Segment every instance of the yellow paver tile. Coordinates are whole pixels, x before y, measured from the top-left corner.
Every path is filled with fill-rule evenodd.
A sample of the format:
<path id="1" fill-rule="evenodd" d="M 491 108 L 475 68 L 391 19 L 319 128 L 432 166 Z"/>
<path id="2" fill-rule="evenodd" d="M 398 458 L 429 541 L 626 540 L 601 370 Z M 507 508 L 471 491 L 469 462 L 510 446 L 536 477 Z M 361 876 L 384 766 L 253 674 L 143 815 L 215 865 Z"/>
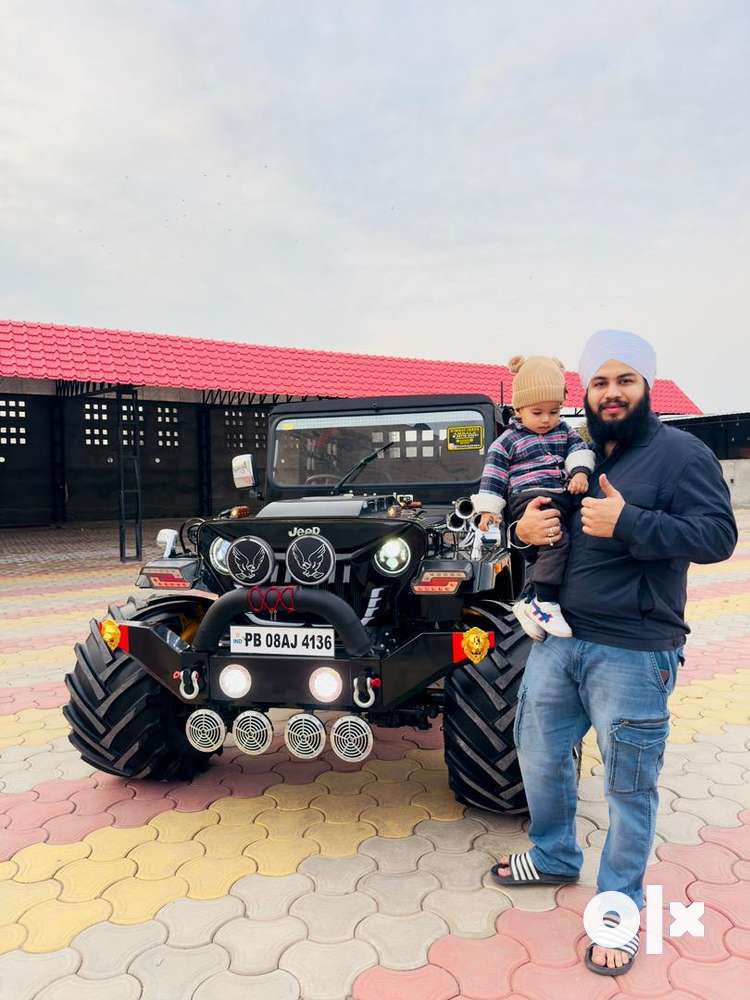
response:
<path id="1" fill-rule="evenodd" d="M 183 812 L 173 809 L 165 812 L 150 820 L 148 825 L 153 826 L 157 831 L 157 840 L 162 843 L 179 843 L 188 841 L 204 828 L 212 826 L 219 822 L 219 814 L 211 810 L 204 810 L 196 812 Z"/>
<path id="2" fill-rule="evenodd" d="M 701 702 L 692 703 L 684 702 L 676 705 L 670 704 L 670 713 L 672 718 L 688 720 L 701 718 Z"/>
<path id="3" fill-rule="evenodd" d="M 27 929 L 18 923 L 5 925 L 0 927 L 0 955 L 17 949 L 21 947 L 27 935 Z"/>
<path id="4" fill-rule="evenodd" d="M 714 710 L 709 710 L 704 713 L 704 717 L 716 719 L 718 722 L 737 725 L 747 725 L 750 721 L 750 713 L 746 708 L 739 706 L 734 706 L 721 712 Z"/>
<path id="5" fill-rule="evenodd" d="M 177 875 L 185 880 L 189 887 L 188 894 L 189 898 L 206 900 L 219 898 L 228 894 L 233 884 L 241 878 L 257 871 L 257 864 L 252 858 L 245 856 L 221 859 L 202 857 L 189 861 L 178 869 Z"/>
<path id="6" fill-rule="evenodd" d="M 417 761 L 407 757 L 402 760 L 393 761 L 381 760 L 373 758 L 364 762 L 363 769 L 374 775 L 379 781 L 390 782 L 399 782 L 406 781 L 413 772 L 419 770 L 420 766 Z"/>
<path id="7" fill-rule="evenodd" d="M 317 823 L 306 832 L 305 839 L 310 839 L 317 843 L 322 856 L 332 858 L 350 857 L 356 855 L 359 845 L 365 840 L 376 835 L 376 828 L 367 822 L 350 822 L 346 823 L 330 822 Z"/>
<path id="8" fill-rule="evenodd" d="M 410 780 L 414 781 L 423 786 L 429 791 L 435 791 L 449 787 L 448 769 L 442 771 L 421 769 L 423 770 L 413 773 Z"/>
<path id="9" fill-rule="evenodd" d="M 127 858 L 135 862 L 138 867 L 134 877 L 144 880 L 161 880 L 175 875 L 178 868 L 187 861 L 198 857 L 202 857 L 204 853 L 203 846 L 196 841 L 191 841 L 175 844 L 153 841 L 148 843 L 139 845 L 129 852 Z"/>
<path id="10" fill-rule="evenodd" d="M 279 809 L 284 810 L 302 810 L 308 808 L 312 799 L 320 795 L 321 791 L 319 784 L 313 783 L 301 785 L 295 785 L 280 783 L 268 789 L 265 794 L 276 802 Z"/>
<path id="11" fill-rule="evenodd" d="M 148 880 L 136 878 L 125 879 L 108 888 L 102 897 L 112 903 L 112 913 L 109 918 L 113 923 L 124 924 L 135 924 L 145 922 L 153 918 L 160 908 L 168 903 L 187 895 L 188 887 L 186 880 L 176 877 L 157 880 Z"/>
<path id="12" fill-rule="evenodd" d="M 128 858 L 123 858 L 107 861 L 102 861 L 86 858 L 71 863 L 60 869 L 55 877 L 63 886 L 59 899 L 65 902 L 81 902 L 97 898 L 111 885 L 121 880 L 135 875 L 137 870 L 136 862 Z"/>
<path id="13" fill-rule="evenodd" d="M 376 800 L 376 805 L 389 807 L 402 806 L 408 806 L 415 797 L 426 792 L 426 787 L 418 781 L 422 771 L 412 773 L 409 780 L 398 783 L 378 780 L 368 787 L 367 795 Z"/>
<path id="14" fill-rule="evenodd" d="M 193 838 L 203 845 L 207 859 L 216 859 L 233 858 L 241 854 L 248 845 L 268 838 L 268 830 L 264 827 L 257 824 L 249 824 L 244 827 L 227 826 L 222 824 L 203 829 Z"/>
<path id="15" fill-rule="evenodd" d="M 323 786 L 328 789 L 331 794 L 342 795 L 355 795 L 364 790 L 366 785 L 376 780 L 375 775 L 367 771 L 341 772 L 329 771 L 321 774 L 315 779 L 315 783 Z"/>
<path id="16" fill-rule="evenodd" d="M 310 809 L 291 811 L 284 811 L 276 809 L 263 812 L 256 819 L 257 824 L 268 828 L 270 838 L 300 838 L 308 828 L 314 824 L 323 821 L 324 817 L 318 810 Z"/>
<path id="17" fill-rule="evenodd" d="M 319 845 L 313 839 L 297 837 L 299 838 L 277 838 L 273 840 L 258 841 L 244 850 L 244 855 L 253 859 L 257 864 L 259 874 L 274 876 L 281 876 L 295 873 L 298 867 L 306 858 L 319 853 Z"/>
<path id="18" fill-rule="evenodd" d="M 124 857 L 137 846 L 155 840 L 157 836 L 157 830 L 154 826 L 145 825 L 140 827 L 124 828 L 105 827 L 86 835 L 83 842 L 91 845 L 91 859 L 106 861 Z"/>
<path id="19" fill-rule="evenodd" d="M 61 890 L 60 884 L 52 880 L 27 884 L 22 884 L 12 881 L 0 882 L 0 911 L 4 924 L 16 923 L 25 912 L 37 904 L 56 898 Z"/>
<path id="20" fill-rule="evenodd" d="M 87 857 L 91 852 L 91 846 L 85 843 L 79 843 L 56 845 L 50 845 L 46 843 L 39 843 L 20 849 L 14 856 L 13 860 L 18 869 L 15 881 L 23 883 L 40 882 L 52 878 L 58 870 L 67 864 Z"/>
<path id="21" fill-rule="evenodd" d="M 413 806 L 402 806 L 380 807 L 365 811 L 362 815 L 361 820 L 371 824 L 376 828 L 378 835 L 388 838 L 398 838 L 408 836 L 412 834 L 417 823 L 430 818 L 426 810 Z"/>
<path id="22" fill-rule="evenodd" d="M 8 861 L 0 863 L 0 881 L 4 881 L 8 879 L 13 879 L 18 869 L 18 867 L 14 861 Z"/>
<path id="23" fill-rule="evenodd" d="M 377 806 L 377 801 L 367 794 L 344 795 L 332 794 L 323 794 L 312 800 L 311 807 L 322 813 L 328 823 L 349 823 L 356 822 L 364 810 Z"/>
<path id="24" fill-rule="evenodd" d="M 410 759 L 415 761 L 423 768 L 427 770 L 447 771 L 445 762 L 443 749 L 424 749 L 420 748 L 408 751 L 406 756 Z"/>
<path id="25" fill-rule="evenodd" d="M 42 953 L 55 951 L 67 947 L 76 935 L 88 927 L 108 919 L 112 911 L 111 903 L 101 899 L 75 903 L 64 902 L 56 899 L 41 903 L 29 910 L 20 918 L 19 923 L 27 929 L 28 934 L 23 944 L 24 951 L 32 953 Z"/>
<path id="26" fill-rule="evenodd" d="M 276 801 L 267 795 L 254 797 L 227 797 L 212 803 L 211 810 L 219 815 L 221 824 L 228 825 L 242 826 L 254 822 L 259 813 L 276 808 Z"/>
<path id="27" fill-rule="evenodd" d="M 465 812 L 465 807 L 457 802 L 451 790 L 441 791 L 427 792 L 418 796 L 413 800 L 412 805 L 426 810 L 432 819 L 446 821 L 462 819 Z"/>

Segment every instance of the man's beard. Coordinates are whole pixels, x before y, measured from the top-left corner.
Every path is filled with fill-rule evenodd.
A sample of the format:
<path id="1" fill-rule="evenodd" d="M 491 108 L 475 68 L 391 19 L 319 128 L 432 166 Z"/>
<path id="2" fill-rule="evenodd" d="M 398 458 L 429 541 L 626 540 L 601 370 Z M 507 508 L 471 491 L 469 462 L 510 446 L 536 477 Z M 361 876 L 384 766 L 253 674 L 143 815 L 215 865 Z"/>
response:
<path id="1" fill-rule="evenodd" d="M 650 393 L 648 384 L 646 384 L 644 394 L 642 398 L 624 418 L 616 420 L 603 420 L 591 407 L 586 394 L 584 405 L 588 429 L 595 444 L 601 449 L 608 443 L 615 442 L 624 448 L 629 446 L 644 432 L 651 414 Z"/>

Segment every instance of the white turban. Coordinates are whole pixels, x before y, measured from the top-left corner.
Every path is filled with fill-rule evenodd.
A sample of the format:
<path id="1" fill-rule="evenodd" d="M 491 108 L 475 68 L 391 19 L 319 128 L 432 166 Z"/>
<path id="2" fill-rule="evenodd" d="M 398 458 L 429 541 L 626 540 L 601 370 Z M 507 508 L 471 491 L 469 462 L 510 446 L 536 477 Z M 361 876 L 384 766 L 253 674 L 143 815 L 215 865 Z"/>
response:
<path id="1" fill-rule="evenodd" d="M 653 387 L 656 371 L 656 356 L 653 346 L 648 342 L 634 333 L 617 330 L 600 330 L 592 335 L 584 346 L 579 363 L 579 376 L 585 391 L 597 371 L 607 362 L 612 360 L 625 363 L 636 371 Z"/>

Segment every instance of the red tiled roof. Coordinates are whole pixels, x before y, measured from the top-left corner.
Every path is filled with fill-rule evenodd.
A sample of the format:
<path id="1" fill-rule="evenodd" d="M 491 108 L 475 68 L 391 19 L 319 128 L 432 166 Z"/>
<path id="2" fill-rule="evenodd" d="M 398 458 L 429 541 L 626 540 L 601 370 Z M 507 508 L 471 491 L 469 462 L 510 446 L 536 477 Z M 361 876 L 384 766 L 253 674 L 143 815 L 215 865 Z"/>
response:
<path id="1" fill-rule="evenodd" d="M 226 390 L 263 394 L 340 397 L 482 392 L 499 402 L 501 384 L 505 401 L 511 398 L 512 376 L 507 366 L 347 353 L 259 345 L 149 333 L 6 321 L 0 321 L 0 377 L 96 382 L 202 390 Z M 657 380 L 652 391 L 653 408 L 659 413 L 696 414 L 702 411 L 670 380 Z M 569 407 L 582 407 L 582 390 L 577 374 L 566 372 Z"/>

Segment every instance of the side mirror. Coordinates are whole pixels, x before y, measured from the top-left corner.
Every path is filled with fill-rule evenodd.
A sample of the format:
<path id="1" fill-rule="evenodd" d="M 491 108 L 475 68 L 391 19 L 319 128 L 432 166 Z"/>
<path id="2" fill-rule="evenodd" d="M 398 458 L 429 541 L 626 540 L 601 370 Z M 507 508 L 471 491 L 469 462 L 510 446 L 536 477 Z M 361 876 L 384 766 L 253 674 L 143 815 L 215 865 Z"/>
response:
<path id="1" fill-rule="evenodd" d="M 256 478 L 252 454 L 246 454 L 233 457 L 232 462 L 232 473 L 235 486 L 239 489 L 253 489 L 256 485 Z"/>
<path id="2" fill-rule="evenodd" d="M 164 546 L 163 558 L 167 559 L 172 557 L 175 552 L 179 536 L 176 530 L 164 528 L 160 530 L 157 535 L 157 544 Z"/>

